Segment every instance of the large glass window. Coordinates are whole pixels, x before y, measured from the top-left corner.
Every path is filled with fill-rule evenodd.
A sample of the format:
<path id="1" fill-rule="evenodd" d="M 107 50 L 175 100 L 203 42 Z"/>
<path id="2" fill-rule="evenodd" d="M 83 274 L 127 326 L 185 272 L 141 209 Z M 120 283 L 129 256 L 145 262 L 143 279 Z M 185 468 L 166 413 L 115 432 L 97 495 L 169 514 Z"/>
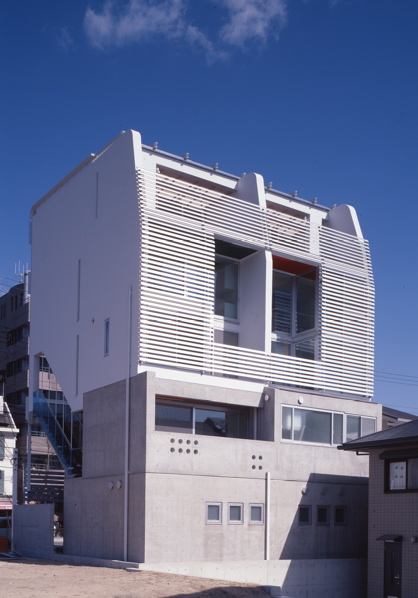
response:
<path id="1" fill-rule="evenodd" d="M 374 418 L 370 418 L 357 416 L 347 416 L 346 433 L 346 440 L 347 442 L 375 432 L 376 430 L 376 421 Z"/>
<path id="2" fill-rule="evenodd" d="M 175 403 L 176 399 L 162 399 L 156 398 L 156 405 L 155 430 L 160 431 L 166 431 L 235 438 L 248 438 L 249 413 L 247 408 L 236 408 L 223 405 L 214 405 L 192 404 L 183 400 L 179 405 Z"/>
<path id="3" fill-rule="evenodd" d="M 161 402 L 156 402 L 156 430 L 193 433 L 193 408 L 169 404 Z"/>
<path id="4" fill-rule="evenodd" d="M 357 437 L 366 430 L 371 430 L 375 431 L 376 421 L 374 418 L 366 418 L 319 410 L 306 409 L 297 407 L 282 406 L 282 439 L 298 442 L 305 442 L 321 444 L 337 445 Z M 346 423 L 344 432 L 344 418 Z"/>
<path id="5" fill-rule="evenodd" d="M 316 269 L 284 259 L 274 258 L 274 262 L 279 267 L 288 271 L 273 270 L 272 324 L 272 353 L 284 355 L 291 355 L 307 359 L 315 359 L 316 319 Z M 300 273 L 304 268 L 305 272 Z"/>

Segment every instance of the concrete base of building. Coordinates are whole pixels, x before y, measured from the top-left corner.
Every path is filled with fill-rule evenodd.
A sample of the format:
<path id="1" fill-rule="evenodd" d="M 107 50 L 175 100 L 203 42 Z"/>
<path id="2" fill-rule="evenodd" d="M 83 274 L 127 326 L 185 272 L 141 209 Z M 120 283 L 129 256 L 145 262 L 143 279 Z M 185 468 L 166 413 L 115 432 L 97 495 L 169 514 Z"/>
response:
<path id="1" fill-rule="evenodd" d="M 366 559 L 303 559 L 295 560 L 248 561 L 200 563 L 159 563 L 141 564 L 137 567 L 139 571 L 153 571 L 246 583 L 251 583 L 269 587 L 274 590 L 274 595 L 292 598 L 350 598 L 354 596 L 358 598 L 365 598 L 367 581 L 367 566 Z"/>

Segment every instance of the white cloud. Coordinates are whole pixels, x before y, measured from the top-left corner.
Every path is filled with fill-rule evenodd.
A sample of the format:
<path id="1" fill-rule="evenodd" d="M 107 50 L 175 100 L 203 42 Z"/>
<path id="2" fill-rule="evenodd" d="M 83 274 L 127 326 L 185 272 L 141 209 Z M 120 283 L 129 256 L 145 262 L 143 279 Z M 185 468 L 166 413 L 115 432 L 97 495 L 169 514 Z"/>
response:
<path id="1" fill-rule="evenodd" d="M 248 41 L 256 41 L 265 43 L 271 35 L 277 37 L 279 29 L 286 23 L 287 13 L 287 0 L 222 0 L 229 13 L 229 22 L 221 29 L 220 34 L 221 39 L 228 44 L 244 48 Z"/>
<path id="2" fill-rule="evenodd" d="M 57 43 L 62 49 L 66 51 L 70 51 L 75 48 L 75 44 L 74 40 L 69 31 L 66 26 L 55 29 L 54 34 Z"/>
<path id="3" fill-rule="evenodd" d="M 201 50 L 205 53 L 207 58 L 209 62 L 213 62 L 217 60 L 224 60 L 227 56 L 226 52 L 217 49 L 213 43 L 200 29 L 193 25 L 188 25 L 186 29 L 185 35 L 185 39 L 193 46 Z"/>
<path id="4" fill-rule="evenodd" d="M 187 12 L 191 5 L 188 0 L 128 0 L 124 2 L 120 0 L 106 0 L 101 10 L 87 8 L 84 21 L 85 31 L 90 44 L 100 49 L 136 42 L 143 42 L 156 36 L 161 36 L 167 39 L 182 39 L 187 43 L 205 53 L 209 61 L 224 59 L 227 55 L 226 48 L 237 47 L 244 49 L 249 42 L 256 41 L 264 44 L 271 36 L 277 37 L 279 29 L 285 24 L 287 0 L 217 0 L 221 15 L 227 15 L 215 38 L 211 40 L 204 31 L 189 20 Z M 192 0 L 194 8 L 198 2 L 205 0 Z"/>
<path id="5" fill-rule="evenodd" d="M 136 41 L 142 41 L 152 36 L 160 34 L 172 38 L 180 36 L 185 28 L 183 17 L 184 7 L 184 0 L 165 0 L 161 2 L 142 0 L 129 0 L 125 7 L 119 9 L 119 3 L 106 0 L 102 11 L 96 12 L 89 7 L 86 12 L 84 24 L 88 39 L 93 46 L 100 48 L 114 45 L 119 46 Z"/>

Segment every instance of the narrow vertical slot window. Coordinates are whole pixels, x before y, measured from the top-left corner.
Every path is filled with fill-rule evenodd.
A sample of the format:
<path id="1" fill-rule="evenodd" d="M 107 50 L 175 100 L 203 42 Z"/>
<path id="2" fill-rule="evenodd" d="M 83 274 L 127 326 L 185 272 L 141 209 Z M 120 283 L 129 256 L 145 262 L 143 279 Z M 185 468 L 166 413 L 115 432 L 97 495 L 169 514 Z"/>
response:
<path id="1" fill-rule="evenodd" d="M 109 318 L 105 320 L 104 325 L 104 356 L 108 356 L 109 354 L 109 344 L 110 324 L 110 320 Z"/>
<path id="2" fill-rule="evenodd" d="M 77 282 L 77 317 L 76 321 L 78 322 L 80 318 L 80 301 L 81 281 L 81 259 L 78 260 Z"/>
<path id="3" fill-rule="evenodd" d="M 79 386 L 79 335 L 76 335 L 76 358 L 75 379 L 75 396 L 78 396 Z"/>
<path id="4" fill-rule="evenodd" d="M 100 173 L 96 172 L 96 179 L 95 198 L 95 216 L 96 220 L 98 218 L 99 208 L 99 174 Z"/>

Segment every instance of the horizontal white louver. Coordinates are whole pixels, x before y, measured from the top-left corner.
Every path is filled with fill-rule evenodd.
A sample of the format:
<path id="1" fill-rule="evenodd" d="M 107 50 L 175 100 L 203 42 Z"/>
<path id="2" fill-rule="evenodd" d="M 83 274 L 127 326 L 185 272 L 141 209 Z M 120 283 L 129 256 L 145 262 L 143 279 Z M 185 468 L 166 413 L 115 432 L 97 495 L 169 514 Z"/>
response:
<path id="1" fill-rule="evenodd" d="M 141 247 L 140 360 L 146 363 L 280 384 L 327 392 L 341 392 L 367 397 L 373 396 L 373 319 L 374 293 L 368 244 L 364 240 L 284 214 L 177 179 L 142 170 L 138 174 L 142 239 Z M 318 361 L 213 343 L 214 236 L 237 243 L 270 250 L 281 256 L 316 263 L 320 269 L 320 336 Z"/>

